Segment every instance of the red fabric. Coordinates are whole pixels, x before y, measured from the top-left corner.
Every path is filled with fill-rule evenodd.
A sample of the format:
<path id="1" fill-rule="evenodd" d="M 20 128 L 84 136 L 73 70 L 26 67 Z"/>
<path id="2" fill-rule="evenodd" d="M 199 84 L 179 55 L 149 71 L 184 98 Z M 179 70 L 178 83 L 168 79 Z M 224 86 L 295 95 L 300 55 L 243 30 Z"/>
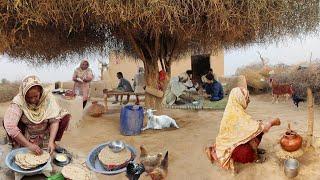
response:
<path id="1" fill-rule="evenodd" d="M 236 147 L 232 154 L 231 158 L 236 162 L 243 163 L 251 163 L 255 161 L 257 157 L 257 155 L 256 153 L 250 144 L 250 142 L 245 143 L 247 144 L 238 145 L 240 146 Z M 259 145 L 261 141 L 264 134 L 265 133 L 261 133 L 251 140 L 257 141 L 257 145 Z"/>
<path id="2" fill-rule="evenodd" d="M 257 156 L 255 152 L 252 148 L 247 142 L 246 144 L 238 145 L 240 146 L 236 147 L 232 154 L 231 158 L 236 162 L 241 163 L 251 163 L 255 161 L 256 157 Z"/>
<path id="3" fill-rule="evenodd" d="M 163 87 L 164 89 L 163 85 L 164 87 L 164 82 L 166 78 L 166 72 L 164 70 L 160 70 L 162 71 L 159 71 L 159 76 L 158 89 L 160 90 L 164 90 Z"/>
<path id="4" fill-rule="evenodd" d="M 67 115 L 65 116 L 61 119 L 59 123 L 59 127 L 55 138 L 55 141 L 60 141 L 62 138 L 64 132 L 68 127 L 70 119 L 70 115 Z"/>
<path id="5" fill-rule="evenodd" d="M 159 79 L 160 81 L 164 81 L 166 77 L 166 72 L 163 70 L 162 69 L 159 73 Z"/>

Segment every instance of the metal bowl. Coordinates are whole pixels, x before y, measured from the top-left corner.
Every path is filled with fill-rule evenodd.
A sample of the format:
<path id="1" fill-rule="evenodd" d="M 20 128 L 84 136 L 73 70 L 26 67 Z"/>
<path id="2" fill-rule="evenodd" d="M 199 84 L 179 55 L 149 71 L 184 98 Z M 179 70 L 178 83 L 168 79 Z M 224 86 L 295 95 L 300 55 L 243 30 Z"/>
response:
<path id="1" fill-rule="evenodd" d="M 68 161 L 68 158 L 66 154 L 60 153 L 56 153 L 58 154 L 55 154 L 54 158 L 57 162 L 64 163 Z"/>
<path id="2" fill-rule="evenodd" d="M 118 140 L 114 140 L 116 141 L 111 141 L 108 145 L 108 146 L 112 151 L 116 153 L 121 152 L 125 147 L 125 145 L 122 141 Z"/>
<path id="3" fill-rule="evenodd" d="M 89 154 L 87 158 L 86 163 L 90 170 L 94 171 L 94 172 L 103 174 L 108 175 L 115 175 L 126 171 L 126 167 L 122 168 L 123 169 L 114 170 L 110 171 L 106 170 L 105 166 L 101 163 L 98 157 L 98 155 L 102 149 L 109 145 L 112 142 L 108 142 L 101 144 L 94 148 Z M 134 161 L 135 158 L 137 153 L 134 147 L 127 144 L 125 144 L 125 147 L 132 152 L 132 156 L 130 160 L 130 161 Z"/>
<path id="4" fill-rule="evenodd" d="M 290 178 L 296 177 L 298 175 L 299 169 L 299 161 L 295 159 L 291 158 L 284 161 L 284 171 L 286 176 Z"/>
<path id="5" fill-rule="evenodd" d="M 43 170 L 50 164 L 51 160 L 51 158 L 49 158 L 47 163 L 40 165 L 35 168 L 29 169 L 30 170 L 25 170 L 19 167 L 15 162 L 15 155 L 21 153 L 26 153 L 30 151 L 26 148 L 18 148 L 20 149 L 15 149 L 10 152 L 6 157 L 5 164 L 6 162 L 7 167 L 8 167 L 12 170 L 16 172 L 20 173 L 24 175 L 32 175 L 37 174 Z"/>
<path id="6" fill-rule="evenodd" d="M 55 155 L 54 158 L 53 163 L 58 166 L 62 167 L 66 165 L 67 165 L 72 162 L 72 158 L 71 154 L 67 153 L 69 154 L 61 153 L 59 153 Z M 59 159 L 58 156 L 63 156 L 67 159 L 65 161 L 61 161 L 60 157 Z"/>

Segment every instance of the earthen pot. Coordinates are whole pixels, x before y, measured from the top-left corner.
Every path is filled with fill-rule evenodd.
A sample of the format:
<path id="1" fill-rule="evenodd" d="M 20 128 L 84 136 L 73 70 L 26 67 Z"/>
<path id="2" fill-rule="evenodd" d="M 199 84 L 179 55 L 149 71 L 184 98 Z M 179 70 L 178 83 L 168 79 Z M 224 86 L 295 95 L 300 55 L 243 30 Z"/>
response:
<path id="1" fill-rule="evenodd" d="M 290 129 L 290 123 L 288 126 L 288 129 L 280 140 L 281 147 L 286 151 L 291 152 L 298 150 L 302 145 L 302 137 L 294 131 Z"/>
<path id="2" fill-rule="evenodd" d="M 105 113 L 105 107 L 102 105 L 100 103 L 99 105 L 97 101 L 93 101 L 91 106 L 88 109 L 88 114 L 93 117 L 100 117 L 101 115 Z"/>

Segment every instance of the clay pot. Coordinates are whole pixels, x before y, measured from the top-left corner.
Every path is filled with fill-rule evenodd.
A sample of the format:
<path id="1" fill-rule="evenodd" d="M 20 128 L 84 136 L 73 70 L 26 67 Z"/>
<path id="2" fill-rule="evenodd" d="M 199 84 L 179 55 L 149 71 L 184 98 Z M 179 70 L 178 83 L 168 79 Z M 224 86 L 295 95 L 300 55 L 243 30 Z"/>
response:
<path id="1" fill-rule="evenodd" d="M 99 105 L 97 101 L 93 101 L 91 106 L 88 109 L 88 114 L 93 117 L 100 117 L 101 115 L 105 113 L 105 107 L 102 105 L 100 103 Z"/>
<path id="2" fill-rule="evenodd" d="M 302 145 L 302 137 L 294 131 L 290 129 L 290 123 L 288 126 L 288 129 L 280 140 L 281 147 L 286 151 L 291 152 L 298 150 Z"/>

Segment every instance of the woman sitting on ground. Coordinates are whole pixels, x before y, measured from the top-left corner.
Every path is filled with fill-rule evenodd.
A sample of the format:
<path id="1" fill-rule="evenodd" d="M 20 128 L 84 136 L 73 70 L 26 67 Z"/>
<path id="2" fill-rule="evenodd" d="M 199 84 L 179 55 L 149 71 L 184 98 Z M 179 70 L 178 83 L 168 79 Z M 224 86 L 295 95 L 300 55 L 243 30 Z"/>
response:
<path id="1" fill-rule="evenodd" d="M 229 169 L 234 169 L 233 162 L 244 163 L 249 163 L 263 160 L 258 158 L 259 153 L 264 153 L 264 150 L 257 148 L 260 142 L 264 133 L 268 132 L 271 127 L 276 125 L 280 125 L 280 121 L 278 118 L 271 121 L 267 123 L 263 123 L 260 121 L 253 120 L 245 111 L 250 101 L 249 96 L 249 92 L 244 88 L 240 88 L 238 87 L 231 90 L 229 98 L 220 126 L 219 134 L 216 138 L 216 143 L 212 146 L 206 148 L 206 152 L 208 157 L 212 163 L 215 161 L 224 168 Z"/>
<path id="2" fill-rule="evenodd" d="M 4 116 L 4 127 L 14 148 L 22 147 L 26 147 L 37 154 L 42 154 L 42 148 L 48 148 L 49 152 L 52 153 L 56 147 L 55 141 L 60 141 L 70 119 L 70 114 L 59 106 L 50 91 L 43 88 L 39 79 L 35 76 L 27 76 L 22 82 L 18 95 L 14 98 Z"/>
<path id="3" fill-rule="evenodd" d="M 73 81 L 75 82 L 74 86 L 74 90 L 75 94 L 83 96 L 83 108 L 86 106 L 88 98 L 89 98 L 90 87 L 90 83 L 93 79 L 93 74 L 91 68 L 89 68 L 89 63 L 87 60 L 83 60 L 80 64 L 80 68 L 79 66 L 74 72 L 73 77 Z"/>

